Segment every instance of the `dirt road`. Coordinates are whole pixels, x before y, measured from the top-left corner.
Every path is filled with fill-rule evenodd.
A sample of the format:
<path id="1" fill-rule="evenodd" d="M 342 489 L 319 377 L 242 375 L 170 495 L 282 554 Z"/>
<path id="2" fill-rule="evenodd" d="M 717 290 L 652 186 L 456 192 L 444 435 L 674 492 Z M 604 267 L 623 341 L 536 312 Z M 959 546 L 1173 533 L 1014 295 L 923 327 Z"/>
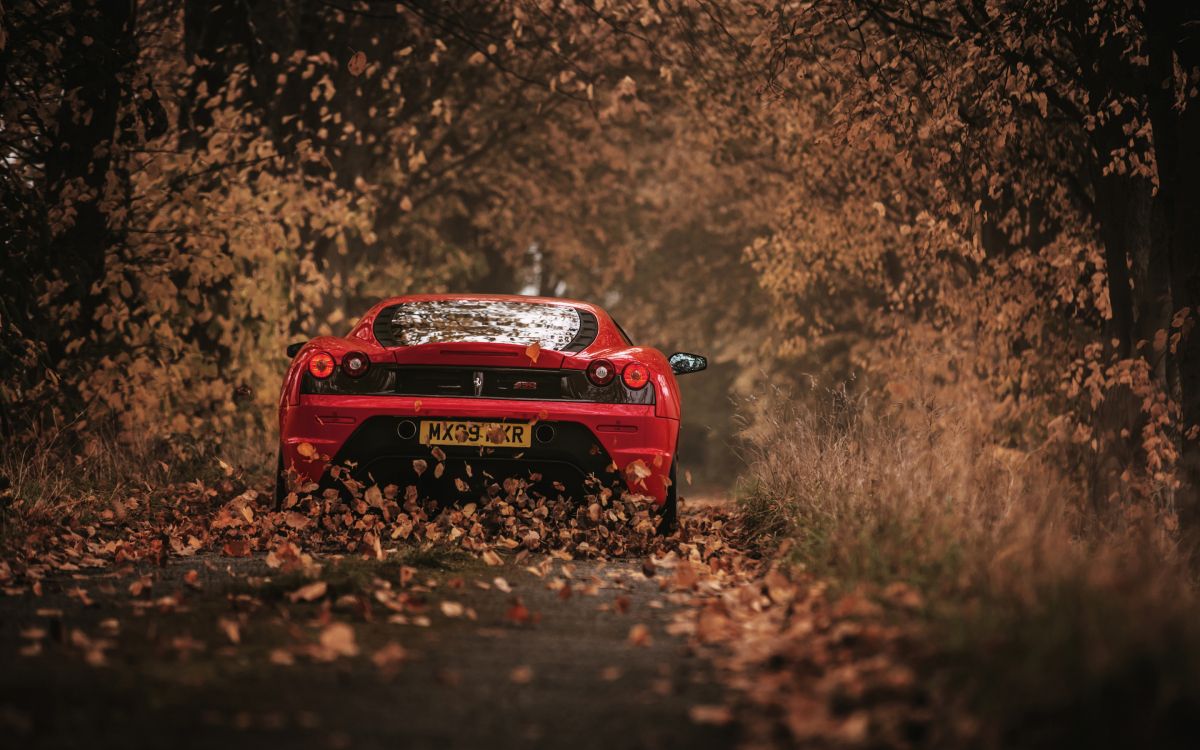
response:
<path id="1" fill-rule="evenodd" d="M 164 568 L 128 569 L 121 573 L 61 575 L 42 584 L 43 595 L 0 596 L 0 736 L 5 747 L 97 747 L 502 748 L 515 747 L 626 748 L 720 748 L 734 745 L 736 728 L 697 723 L 688 717 L 691 707 L 718 704 L 723 696 L 704 661 L 666 631 L 674 606 L 637 562 L 557 562 L 540 578 L 520 566 L 488 567 L 474 559 L 433 557 L 407 560 L 416 574 L 406 585 L 428 604 L 425 614 L 397 615 L 369 595 L 379 582 L 397 577 L 397 564 L 350 562 L 328 573 L 329 591 L 316 602 L 292 602 L 287 595 L 304 582 L 265 568 L 262 562 L 215 557 L 174 561 Z M 330 638 L 334 655 L 321 655 L 321 639 L 331 623 L 346 623 L 353 642 Z"/>

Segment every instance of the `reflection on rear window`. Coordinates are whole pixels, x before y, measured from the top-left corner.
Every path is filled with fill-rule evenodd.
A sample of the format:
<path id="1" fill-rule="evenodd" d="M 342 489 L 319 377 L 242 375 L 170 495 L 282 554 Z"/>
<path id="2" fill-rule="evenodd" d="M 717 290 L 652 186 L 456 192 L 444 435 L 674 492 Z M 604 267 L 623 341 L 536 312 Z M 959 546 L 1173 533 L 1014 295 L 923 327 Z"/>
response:
<path id="1" fill-rule="evenodd" d="M 574 339 L 580 328 L 580 316 L 576 309 L 569 306 L 509 301 L 465 300 L 403 302 L 382 311 L 376 325 L 376 336 L 386 346 L 411 346 L 429 343 L 464 342 L 494 342 L 527 345 L 537 342 L 544 350 L 562 350 Z"/>

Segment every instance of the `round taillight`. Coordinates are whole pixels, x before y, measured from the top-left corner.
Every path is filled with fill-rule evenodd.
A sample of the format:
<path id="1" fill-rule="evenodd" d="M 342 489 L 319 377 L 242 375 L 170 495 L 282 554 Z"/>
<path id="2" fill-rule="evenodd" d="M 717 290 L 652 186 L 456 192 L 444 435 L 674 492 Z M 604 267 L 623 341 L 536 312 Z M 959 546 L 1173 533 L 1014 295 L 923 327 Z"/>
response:
<path id="1" fill-rule="evenodd" d="M 591 362 L 588 366 L 586 372 L 588 378 L 595 386 L 606 386 L 613 380 L 616 374 L 616 369 L 612 363 L 607 360 L 601 359 Z"/>
<path id="2" fill-rule="evenodd" d="M 370 361 L 367 355 L 361 352 L 351 352 L 344 355 L 342 362 L 342 369 L 348 376 L 356 378 L 360 377 L 366 373 L 370 366 Z"/>
<path id="3" fill-rule="evenodd" d="M 320 379 L 327 379 L 334 371 L 335 365 L 335 361 L 332 355 L 327 352 L 317 352 L 310 357 L 308 364 L 308 372 L 314 377 Z"/>
<path id="4" fill-rule="evenodd" d="M 649 382 L 650 374 L 648 367 L 643 364 L 636 362 L 632 362 L 625 367 L 622 373 L 622 377 L 625 385 L 631 389 L 635 390 L 643 388 Z"/>

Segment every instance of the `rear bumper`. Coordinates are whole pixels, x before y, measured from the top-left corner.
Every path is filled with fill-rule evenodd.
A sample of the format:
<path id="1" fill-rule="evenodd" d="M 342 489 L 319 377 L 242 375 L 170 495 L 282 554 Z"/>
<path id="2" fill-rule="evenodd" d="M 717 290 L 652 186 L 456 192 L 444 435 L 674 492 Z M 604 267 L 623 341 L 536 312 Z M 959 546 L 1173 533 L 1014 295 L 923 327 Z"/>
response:
<path id="1" fill-rule="evenodd" d="M 381 482 L 380 467 L 410 467 L 412 458 L 430 458 L 431 449 L 403 436 L 399 423 L 431 418 L 549 423 L 556 428 L 554 437 L 545 443 L 536 439 L 530 449 L 443 448 L 450 457 L 485 465 L 502 461 L 526 463 L 530 469 L 541 470 L 543 465 L 569 465 L 584 476 L 594 472 L 603 481 L 601 473 L 613 464 L 626 488 L 662 503 L 666 497 L 670 464 L 676 448 L 678 420 L 655 415 L 655 405 L 437 397 L 301 395 L 298 404 L 283 404 L 280 413 L 281 451 L 285 467 L 295 470 L 303 480 L 320 482 L 331 464 L 353 461 Z M 314 451 L 299 448 L 304 444 L 311 445 Z"/>

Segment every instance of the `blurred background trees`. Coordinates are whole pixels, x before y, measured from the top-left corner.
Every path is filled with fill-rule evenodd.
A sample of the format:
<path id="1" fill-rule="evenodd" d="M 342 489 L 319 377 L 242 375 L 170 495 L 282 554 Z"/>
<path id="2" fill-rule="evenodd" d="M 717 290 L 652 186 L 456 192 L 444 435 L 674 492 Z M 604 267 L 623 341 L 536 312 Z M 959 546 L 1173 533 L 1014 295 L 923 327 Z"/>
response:
<path id="1" fill-rule="evenodd" d="M 1180 4 L 1115 0 L 1054 3 L 740 2 L 466 2 L 50 0 L 2 4 L 0 46 L 0 347 L 5 365 L 0 399 L 6 441 L 64 428 L 78 441 L 158 441 L 177 450 L 202 438 L 271 446 L 271 412 L 287 341 L 350 328 L 353 316 L 381 296 L 411 291 L 533 291 L 599 300 L 642 342 L 714 355 L 710 374 L 686 381 L 690 427 L 683 447 L 698 481 L 728 481 L 736 467 L 728 444 L 741 426 L 753 439 L 756 413 L 772 410 L 773 388 L 880 387 L 899 405 L 966 404 L 1002 450 L 1046 452 L 1088 487 L 1096 509 L 1132 500 L 1171 510 L 1179 480 L 1194 475 L 1200 403 L 1200 360 L 1189 332 L 1197 314 L 1197 18 Z M 748 423 L 734 424 L 734 398 Z"/>

